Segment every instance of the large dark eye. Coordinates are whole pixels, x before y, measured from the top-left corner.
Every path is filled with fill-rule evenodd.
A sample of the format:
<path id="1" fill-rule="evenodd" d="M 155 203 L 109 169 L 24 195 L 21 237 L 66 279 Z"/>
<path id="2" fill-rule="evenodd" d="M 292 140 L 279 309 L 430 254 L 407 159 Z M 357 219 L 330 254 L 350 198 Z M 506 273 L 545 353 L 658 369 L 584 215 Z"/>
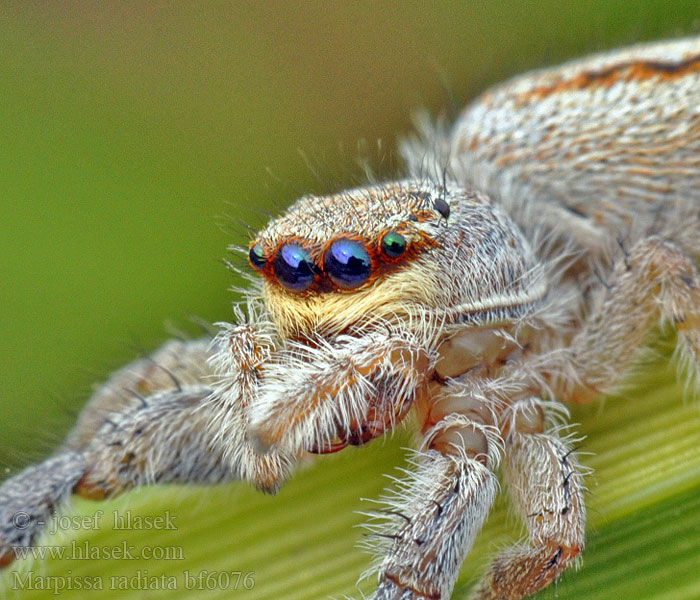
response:
<path id="1" fill-rule="evenodd" d="M 407 245 L 406 239 L 401 235 L 395 232 L 389 232 L 382 238 L 382 252 L 387 256 L 391 258 L 396 258 L 402 255 L 406 251 Z"/>
<path id="2" fill-rule="evenodd" d="M 333 242 L 325 254 L 324 265 L 326 272 L 335 285 L 344 289 L 350 289 L 360 286 L 369 279 L 371 268 L 371 259 L 366 249 L 360 242 L 346 239 L 340 239 Z"/>
<path id="3" fill-rule="evenodd" d="M 305 249 L 296 244 L 285 244 L 279 250 L 274 259 L 274 271 L 279 282 L 286 288 L 293 291 L 302 291 L 308 288 L 313 282 L 315 278 L 315 270 L 313 262 Z"/>
<path id="4" fill-rule="evenodd" d="M 255 244 L 250 248 L 249 255 L 249 260 L 253 267 L 261 271 L 265 266 L 267 261 L 262 248 L 259 244 Z"/>

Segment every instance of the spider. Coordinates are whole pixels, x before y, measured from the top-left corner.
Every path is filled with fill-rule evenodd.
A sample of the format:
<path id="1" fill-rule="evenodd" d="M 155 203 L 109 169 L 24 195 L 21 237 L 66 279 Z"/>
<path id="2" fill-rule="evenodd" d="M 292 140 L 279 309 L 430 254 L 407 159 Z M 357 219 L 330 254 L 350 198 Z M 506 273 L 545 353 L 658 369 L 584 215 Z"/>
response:
<path id="1" fill-rule="evenodd" d="M 400 147 L 408 168 L 405 180 L 377 183 L 323 197 L 305 196 L 257 235 L 246 251 L 256 275 L 235 310 L 235 324 L 221 324 L 213 339 L 169 342 L 154 354 L 115 373 L 92 397 L 63 446 L 53 456 L 11 478 L 0 487 L 0 566 L 11 564 L 15 548 L 35 545 L 45 523 L 72 493 L 99 500 L 137 486 L 165 482 L 206 483 L 240 479 L 274 493 L 302 458 L 368 443 L 412 417 L 420 439 L 410 474 L 387 496 L 373 523 L 377 600 L 449 598 L 459 570 L 493 504 L 502 472 L 529 538 L 495 556 L 471 598 L 519 600 L 547 586 L 581 555 L 585 542 L 584 475 L 563 402 L 586 402 L 614 389 L 655 325 L 676 327 L 683 374 L 696 384 L 700 346 L 700 103 L 700 37 L 632 47 L 521 76 L 486 92 L 465 110 L 451 128 L 425 125 Z M 27 527 L 17 528 L 14 515 L 29 514 Z"/>

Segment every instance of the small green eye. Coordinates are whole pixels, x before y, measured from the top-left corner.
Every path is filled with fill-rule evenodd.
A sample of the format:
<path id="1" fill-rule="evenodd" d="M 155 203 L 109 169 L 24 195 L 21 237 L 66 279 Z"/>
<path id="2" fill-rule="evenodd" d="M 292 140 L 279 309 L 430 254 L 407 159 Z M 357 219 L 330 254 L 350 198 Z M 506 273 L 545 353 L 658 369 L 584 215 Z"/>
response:
<path id="1" fill-rule="evenodd" d="M 260 270 L 264 268 L 266 264 L 266 258 L 264 252 L 262 248 L 259 244 L 254 244 L 250 249 L 249 254 L 249 258 L 250 262 L 254 268 Z"/>
<path id="2" fill-rule="evenodd" d="M 396 258 L 402 255 L 406 251 L 407 245 L 407 241 L 403 236 L 396 232 L 389 232 L 382 238 L 382 252 L 387 256 L 391 258 Z"/>

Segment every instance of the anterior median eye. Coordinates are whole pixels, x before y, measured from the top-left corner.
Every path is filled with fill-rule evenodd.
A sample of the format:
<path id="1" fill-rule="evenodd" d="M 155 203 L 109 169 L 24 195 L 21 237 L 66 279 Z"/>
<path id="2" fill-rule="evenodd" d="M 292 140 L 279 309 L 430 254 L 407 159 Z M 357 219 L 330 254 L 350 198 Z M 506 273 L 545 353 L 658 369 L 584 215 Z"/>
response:
<path id="1" fill-rule="evenodd" d="M 406 251 L 407 245 L 406 239 L 398 233 L 394 232 L 389 232 L 382 238 L 382 252 L 387 256 L 391 258 L 396 258 L 402 255 Z"/>
<path id="2" fill-rule="evenodd" d="M 325 254 L 324 267 L 327 274 L 334 284 L 343 289 L 350 289 L 360 286 L 368 280 L 371 272 L 371 259 L 363 244 L 357 241 L 346 239 L 340 239 L 333 242 Z"/>
<path id="3" fill-rule="evenodd" d="M 262 248 L 259 244 L 255 244 L 250 248 L 249 255 L 249 260 L 253 267 L 261 271 L 265 266 L 267 261 Z"/>
<path id="4" fill-rule="evenodd" d="M 275 275 L 282 286 L 292 291 L 304 291 L 312 284 L 315 278 L 315 271 L 313 262 L 306 250 L 297 244 L 285 244 L 278 251 L 273 261 Z"/>

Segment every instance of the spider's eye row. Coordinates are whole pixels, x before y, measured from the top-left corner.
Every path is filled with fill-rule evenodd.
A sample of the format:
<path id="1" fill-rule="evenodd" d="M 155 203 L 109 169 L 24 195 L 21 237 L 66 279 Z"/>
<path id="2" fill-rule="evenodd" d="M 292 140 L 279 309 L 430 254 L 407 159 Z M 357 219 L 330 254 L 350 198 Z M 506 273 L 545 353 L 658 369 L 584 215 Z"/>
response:
<path id="1" fill-rule="evenodd" d="M 278 281 L 283 286 L 291 291 L 300 292 L 309 288 L 314 281 L 316 268 L 307 250 L 295 243 L 286 243 L 278 251 L 273 261 L 274 271 Z"/>
<path id="2" fill-rule="evenodd" d="M 407 250 L 407 241 L 402 235 L 396 232 L 388 232 L 382 239 L 381 248 L 382 246 L 382 252 L 387 256 L 391 258 L 396 258 L 402 255 Z"/>
<path id="3" fill-rule="evenodd" d="M 349 239 L 338 239 L 333 242 L 325 253 L 324 262 L 324 270 L 335 285 L 343 289 L 352 289 L 360 286 L 369 279 L 371 271 L 371 258 L 365 247 L 361 242 Z"/>
<path id="4" fill-rule="evenodd" d="M 265 266 L 267 261 L 262 248 L 259 244 L 255 244 L 250 248 L 249 255 L 249 260 L 252 266 L 258 270 L 262 270 Z"/>
<path id="5" fill-rule="evenodd" d="M 360 287 L 371 278 L 373 267 L 372 250 L 364 241 L 341 237 L 332 241 L 323 254 L 320 265 L 316 264 L 302 242 L 288 242 L 279 247 L 274 256 L 266 256 L 261 244 L 256 243 L 249 248 L 249 262 L 258 271 L 268 272 L 268 266 L 271 262 L 271 269 L 278 282 L 286 289 L 295 292 L 302 292 L 310 288 L 320 275 L 325 276 L 335 288 L 350 290 Z M 402 256 L 408 248 L 408 242 L 404 236 L 391 230 L 382 237 L 377 249 L 381 255 L 392 260 Z"/>

